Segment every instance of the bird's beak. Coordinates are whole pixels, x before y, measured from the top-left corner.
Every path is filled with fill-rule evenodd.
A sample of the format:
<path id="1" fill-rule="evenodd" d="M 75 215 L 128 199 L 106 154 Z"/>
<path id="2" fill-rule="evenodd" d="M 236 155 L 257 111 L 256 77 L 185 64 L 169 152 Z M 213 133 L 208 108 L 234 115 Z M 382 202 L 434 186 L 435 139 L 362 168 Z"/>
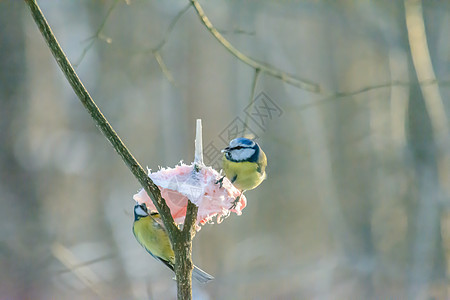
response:
<path id="1" fill-rule="evenodd" d="M 229 152 L 230 148 L 231 147 L 227 147 L 221 150 L 222 153 Z"/>

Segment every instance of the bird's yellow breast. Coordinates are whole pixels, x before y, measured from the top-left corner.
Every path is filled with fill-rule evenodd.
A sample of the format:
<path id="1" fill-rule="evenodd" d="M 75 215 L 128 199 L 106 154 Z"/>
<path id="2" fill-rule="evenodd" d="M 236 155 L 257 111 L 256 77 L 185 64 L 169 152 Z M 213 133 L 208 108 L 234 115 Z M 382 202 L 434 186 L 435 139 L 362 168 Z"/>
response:
<path id="1" fill-rule="evenodd" d="M 148 252 L 154 256 L 159 257 L 172 263 L 173 265 L 175 262 L 174 253 L 172 249 L 170 241 L 167 234 L 161 226 L 149 216 L 143 217 L 138 220 L 134 222 L 133 228 L 133 232 L 135 236 L 138 241 Z"/>
<path id="2" fill-rule="evenodd" d="M 241 190 L 250 190 L 256 188 L 265 178 L 265 174 L 264 170 L 260 174 L 258 163 L 252 162 L 235 162 L 228 160 L 224 155 L 223 162 L 223 169 L 227 178 L 232 181 L 235 177 L 235 181 L 233 183 L 235 187 Z"/>

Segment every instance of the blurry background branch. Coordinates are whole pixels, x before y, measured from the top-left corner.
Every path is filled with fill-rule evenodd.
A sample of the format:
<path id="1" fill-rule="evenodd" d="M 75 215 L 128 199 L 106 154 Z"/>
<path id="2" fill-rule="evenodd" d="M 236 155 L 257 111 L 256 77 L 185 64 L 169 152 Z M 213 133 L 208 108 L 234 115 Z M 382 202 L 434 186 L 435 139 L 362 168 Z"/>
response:
<path id="1" fill-rule="evenodd" d="M 290 84 L 312 92 L 323 94 L 326 92 L 321 89 L 319 84 L 312 83 L 289 74 L 278 69 L 263 62 L 259 62 L 244 54 L 237 49 L 227 40 L 221 35 L 228 33 L 247 33 L 246 31 L 240 30 L 218 30 L 212 24 L 197 0 L 190 0 L 190 3 L 186 5 L 173 17 L 168 26 L 165 33 L 159 43 L 149 51 L 153 54 L 162 72 L 169 82 L 175 87 L 177 87 L 176 81 L 164 60 L 161 53 L 163 47 L 167 44 L 168 40 L 176 25 L 192 5 L 194 7 L 203 24 L 224 47 L 237 58 L 255 69 L 255 74 L 252 86 L 250 102 L 254 101 L 254 95 L 257 81 L 261 71 L 286 82 Z M 422 64 L 418 67 L 421 69 L 419 80 L 422 89 L 430 91 L 428 94 L 436 95 L 436 87 L 440 86 L 450 86 L 450 81 L 437 80 L 431 65 L 431 61 L 422 59 L 422 53 L 429 55 L 426 45 L 426 35 L 423 41 L 424 33 L 423 21 L 418 23 L 421 34 L 418 34 L 419 42 L 414 43 L 413 51 L 417 52 L 415 61 L 415 65 Z M 352 96 L 378 89 L 401 86 L 409 86 L 413 83 L 399 80 L 394 80 L 390 82 L 368 86 L 354 91 L 329 93 L 327 97 L 323 99 L 309 103 L 301 107 L 303 109 L 324 102 L 331 101 L 336 98 L 343 98 Z M 88 39 L 89 43 L 83 50 L 81 56 L 74 65 L 78 66 L 84 57 L 93 45 L 94 39 L 102 39 L 111 44 L 111 38 L 106 38 L 101 34 L 108 19 L 120 0 L 114 0 L 107 12 L 99 27 L 94 35 Z M 437 123 L 435 127 L 445 130 L 447 121 L 442 109 L 442 101 L 427 100 L 427 106 L 432 109 Z M 406 20 L 410 23 L 415 19 L 410 17 Z M 415 7 L 418 5 L 413 5 L 409 4 L 409 7 Z M 408 4 L 404 7 L 408 10 Z M 250 35 L 255 33 L 251 31 Z"/>
<path id="2" fill-rule="evenodd" d="M 233 46 L 228 40 L 224 38 L 222 34 L 214 27 L 206 15 L 203 9 L 200 5 L 198 1 L 194 0 L 190 0 L 198 16 L 203 24 L 208 30 L 217 40 L 220 44 L 226 48 L 229 52 L 244 63 L 269 75 L 280 79 L 285 82 L 301 89 L 315 93 L 320 93 L 321 91 L 320 85 L 297 77 L 281 70 L 277 68 L 266 63 L 256 61 L 256 60 L 244 54 Z"/>
<path id="3" fill-rule="evenodd" d="M 249 107 L 250 105 L 249 111 L 252 111 L 252 107 L 255 100 L 255 94 L 258 81 L 261 70 L 262 69 L 256 68 L 254 74 L 252 82 L 249 100 Z M 246 114 L 245 119 L 244 126 L 244 130 L 245 130 L 247 134 L 249 129 L 249 115 L 251 114 Z"/>
<path id="4" fill-rule="evenodd" d="M 167 79 L 170 83 L 177 87 L 177 85 L 170 71 L 164 61 L 162 57 L 161 52 L 162 47 L 166 44 L 169 37 L 175 26 L 180 19 L 186 11 L 190 8 L 191 4 L 187 4 L 183 9 L 179 11 L 177 15 L 173 18 L 169 25 L 167 30 L 159 44 L 151 50 L 151 51 L 159 65 L 161 70 Z"/>
<path id="5" fill-rule="evenodd" d="M 109 299 L 105 291 L 96 284 L 99 280 L 95 273 L 88 267 L 84 265 L 84 268 L 78 268 L 75 266 L 80 265 L 80 262 L 74 254 L 66 247 L 59 243 L 54 243 L 51 248 L 52 253 L 54 257 L 60 261 L 66 268 L 72 272 L 88 287 L 101 299 Z"/>
<path id="6" fill-rule="evenodd" d="M 112 12 L 115 8 L 117 4 L 120 0 L 114 0 L 112 4 L 108 10 L 100 25 L 94 35 L 87 39 L 88 44 L 83 50 L 80 56 L 77 60 L 73 65 L 76 67 L 78 67 L 80 63 L 81 63 L 85 56 L 94 44 L 96 40 L 97 39 L 106 41 L 109 45 L 112 41 L 112 39 L 103 35 L 102 32 L 104 28 L 106 23 L 110 16 Z"/>
<path id="7" fill-rule="evenodd" d="M 154 52 L 159 52 L 164 45 L 166 44 L 169 37 L 175 27 L 175 26 L 180 19 L 183 15 L 189 9 L 191 5 L 190 4 L 186 4 L 184 8 L 180 10 L 174 18 L 173 18 L 168 27 L 167 30 L 162 39 L 158 45 L 151 50 Z"/>
<path id="8" fill-rule="evenodd" d="M 154 50 L 156 51 L 152 51 L 153 54 L 162 72 L 169 82 L 175 87 L 177 87 L 176 81 L 174 79 L 171 73 L 163 59 L 161 54 L 159 50 Z"/>
<path id="9" fill-rule="evenodd" d="M 341 98 L 346 98 L 350 101 L 352 96 L 356 96 L 360 94 L 379 89 L 387 88 L 400 87 L 409 87 L 415 83 L 411 82 L 394 80 L 396 81 L 364 87 L 353 91 L 347 92 L 338 92 L 319 100 L 313 101 L 307 104 L 302 105 L 297 109 L 302 110 L 307 109 L 314 106 L 329 103 L 337 100 Z M 436 79 L 429 79 L 418 82 L 423 89 L 430 85 L 435 85 L 440 84 L 441 86 L 445 86 L 450 87 L 450 80 L 439 81 Z M 444 116 L 445 119 L 445 113 Z"/>

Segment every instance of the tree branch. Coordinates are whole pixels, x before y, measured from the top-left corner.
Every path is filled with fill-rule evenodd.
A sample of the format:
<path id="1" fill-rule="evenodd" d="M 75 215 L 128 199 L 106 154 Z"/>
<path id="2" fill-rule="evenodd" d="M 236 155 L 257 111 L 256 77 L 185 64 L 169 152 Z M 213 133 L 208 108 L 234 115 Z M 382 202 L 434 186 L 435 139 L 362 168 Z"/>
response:
<path id="1" fill-rule="evenodd" d="M 43 14 L 35 0 L 25 0 L 38 27 L 62 71 L 72 87 L 81 102 L 94 120 L 97 126 L 103 134 L 109 141 L 133 174 L 138 180 L 149 196 L 160 214 L 169 234 L 169 237 L 174 237 L 179 230 L 174 222 L 169 209 L 161 195 L 159 188 L 153 182 L 141 166 L 132 155 L 103 115 L 83 85 L 67 58 L 56 39 Z"/>
<path id="2" fill-rule="evenodd" d="M 193 230 L 195 222 L 197 218 L 198 206 L 197 206 L 190 201 L 188 201 L 187 207 L 187 211 L 183 228 L 182 232 L 185 237 L 189 237 L 189 239 L 192 239 L 191 236 L 193 234 Z"/>
<path id="3" fill-rule="evenodd" d="M 176 265 L 175 266 L 175 272 L 177 280 L 177 289 L 178 299 L 192 299 L 192 271 L 194 266 L 191 259 L 192 249 L 192 241 L 195 234 L 195 222 L 197 218 L 198 207 L 189 200 L 188 199 L 185 219 L 182 231 L 177 236 L 173 245 L 175 256 Z M 194 165 L 193 172 L 197 173 L 204 166 L 203 161 L 202 129 L 201 119 L 197 119 L 196 126 L 195 151 Z"/>
<path id="4" fill-rule="evenodd" d="M 188 200 L 186 215 L 182 231 L 178 233 L 173 245 L 175 256 L 175 271 L 177 282 L 177 291 L 178 299 L 192 299 L 192 277 L 193 263 L 191 258 L 192 256 L 192 242 L 195 232 L 194 225 L 197 218 L 198 207 L 190 201 Z"/>
<path id="5" fill-rule="evenodd" d="M 278 78 L 287 83 L 302 89 L 315 93 L 320 93 L 321 89 L 319 85 L 292 75 L 266 63 L 260 62 L 244 54 L 237 49 L 227 40 L 219 32 L 212 24 L 205 14 L 202 8 L 197 0 L 190 0 L 191 3 L 200 19 L 203 24 L 218 41 L 221 45 L 225 47 L 229 52 L 244 63 L 269 75 Z"/>
<path id="6" fill-rule="evenodd" d="M 175 266 L 175 270 L 177 279 L 178 299 L 192 299 L 192 274 L 193 264 L 191 258 L 192 241 L 195 223 L 198 207 L 188 200 L 187 211 L 183 231 L 179 230 L 172 217 L 169 208 L 162 197 L 159 189 L 132 155 L 110 125 L 97 106 L 81 82 L 53 34 L 47 22 L 35 0 L 25 0 L 37 25 L 57 62 L 75 92 L 82 103 L 96 123 L 97 126 L 103 134 L 109 141 L 133 174 L 138 180 L 150 197 L 161 216 L 168 233 L 176 257 Z"/>

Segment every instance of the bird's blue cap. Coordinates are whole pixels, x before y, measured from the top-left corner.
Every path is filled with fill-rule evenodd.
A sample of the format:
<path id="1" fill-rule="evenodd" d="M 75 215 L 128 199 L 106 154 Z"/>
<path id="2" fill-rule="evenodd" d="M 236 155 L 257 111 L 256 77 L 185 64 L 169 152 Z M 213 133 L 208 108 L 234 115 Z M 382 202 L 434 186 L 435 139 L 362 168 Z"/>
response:
<path id="1" fill-rule="evenodd" d="M 252 140 L 247 138 L 241 137 L 240 138 L 236 138 L 230 141 L 229 146 L 226 148 L 224 149 L 230 149 L 238 146 L 249 147 L 249 148 L 254 147 L 256 143 Z"/>
<path id="2" fill-rule="evenodd" d="M 233 140 L 235 144 L 241 144 L 250 146 L 254 145 L 254 141 L 251 140 L 246 138 L 240 137 L 242 138 L 237 138 Z M 231 142 L 230 143 L 231 145 Z"/>

